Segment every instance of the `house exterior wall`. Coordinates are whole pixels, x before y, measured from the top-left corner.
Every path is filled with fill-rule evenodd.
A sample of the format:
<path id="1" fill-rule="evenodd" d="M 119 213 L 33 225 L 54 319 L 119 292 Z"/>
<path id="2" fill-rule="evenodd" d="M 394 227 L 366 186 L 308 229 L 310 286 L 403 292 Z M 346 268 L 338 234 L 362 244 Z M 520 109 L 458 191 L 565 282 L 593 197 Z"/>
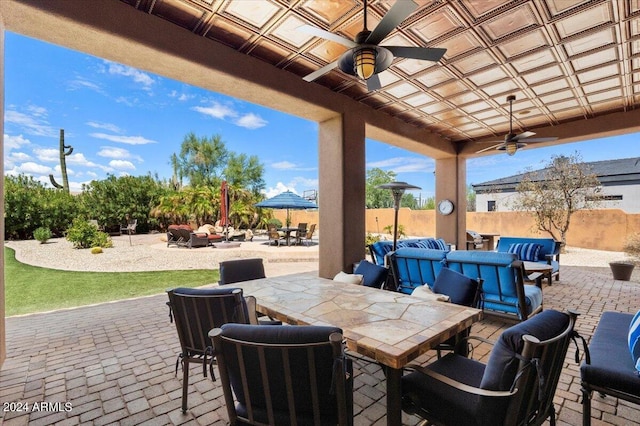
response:
<path id="1" fill-rule="evenodd" d="M 640 213 L 640 184 L 636 183 L 624 185 L 608 185 L 602 187 L 601 196 L 622 196 L 622 200 L 603 200 L 598 208 L 607 209 L 620 209 L 628 213 Z M 487 193 L 476 193 L 476 212 L 489 212 L 489 201 L 495 201 L 495 211 L 501 212 L 510 211 L 514 211 L 513 206 L 518 196 L 518 192 L 508 191 L 503 192 Z"/>

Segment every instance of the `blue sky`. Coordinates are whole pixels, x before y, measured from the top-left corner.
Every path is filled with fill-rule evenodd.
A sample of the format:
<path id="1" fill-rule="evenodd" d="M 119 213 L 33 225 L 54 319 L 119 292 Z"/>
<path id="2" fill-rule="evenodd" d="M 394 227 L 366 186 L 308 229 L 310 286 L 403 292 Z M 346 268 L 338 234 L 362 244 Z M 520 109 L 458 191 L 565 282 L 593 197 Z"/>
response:
<path id="1" fill-rule="evenodd" d="M 74 147 L 73 154 L 66 159 L 71 190 L 79 190 L 82 184 L 108 175 L 143 175 L 149 172 L 168 179 L 172 173 L 169 161 L 171 154 L 179 151 L 184 136 L 191 131 L 200 137 L 220 134 L 230 150 L 258 156 L 264 165 L 267 197 L 289 189 L 301 195 L 306 190 L 318 190 L 317 123 L 309 121 L 122 65 L 7 32 L 5 40 L 5 131 L 4 160 L 5 174 L 28 174 L 48 185 L 51 172 L 61 184 L 58 148 L 59 128 L 65 129 L 65 143 Z M 553 154 L 570 154 L 578 150 L 585 161 L 589 161 L 640 156 L 639 136 L 635 134 L 615 138 L 615 142 L 610 138 L 549 148 L 519 151 L 512 157 L 503 154 L 469 160 L 467 183 L 478 183 L 519 173 L 529 167 L 539 168 Z M 398 179 L 422 187 L 414 193 L 425 198 L 434 195 L 434 163 L 432 159 L 379 142 L 367 140 L 367 166 L 396 171 Z"/>

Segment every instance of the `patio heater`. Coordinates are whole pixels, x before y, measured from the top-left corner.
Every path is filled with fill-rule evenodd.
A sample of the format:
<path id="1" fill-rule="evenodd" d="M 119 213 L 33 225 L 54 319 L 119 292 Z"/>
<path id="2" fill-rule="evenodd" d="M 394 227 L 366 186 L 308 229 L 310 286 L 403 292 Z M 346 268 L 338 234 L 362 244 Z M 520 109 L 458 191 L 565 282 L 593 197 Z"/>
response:
<path id="1" fill-rule="evenodd" d="M 398 181 L 384 184 L 377 186 L 377 188 L 382 189 L 390 189 L 392 193 L 394 201 L 394 217 L 393 240 L 393 251 L 396 251 L 397 236 L 398 212 L 402 196 L 407 189 L 420 189 L 422 188 L 403 182 L 396 182 Z"/>

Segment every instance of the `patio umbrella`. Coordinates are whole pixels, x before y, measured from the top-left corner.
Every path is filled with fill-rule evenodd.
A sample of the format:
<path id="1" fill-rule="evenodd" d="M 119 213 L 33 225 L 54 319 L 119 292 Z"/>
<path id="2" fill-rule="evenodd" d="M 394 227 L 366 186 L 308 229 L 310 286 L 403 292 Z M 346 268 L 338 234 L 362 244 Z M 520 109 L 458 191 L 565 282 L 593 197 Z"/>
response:
<path id="1" fill-rule="evenodd" d="M 281 209 L 287 209 L 287 214 L 286 225 L 288 228 L 290 224 L 289 211 L 291 209 L 314 209 L 319 207 L 316 204 L 290 191 L 286 191 L 268 199 L 255 204 L 255 207 Z"/>
<path id="2" fill-rule="evenodd" d="M 229 215 L 228 217 L 229 209 L 229 196 L 227 182 L 223 180 L 221 187 L 221 210 L 220 212 L 221 216 L 220 221 L 220 226 L 225 227 L 225 234 L 228 241 L 228 235 Z"/>

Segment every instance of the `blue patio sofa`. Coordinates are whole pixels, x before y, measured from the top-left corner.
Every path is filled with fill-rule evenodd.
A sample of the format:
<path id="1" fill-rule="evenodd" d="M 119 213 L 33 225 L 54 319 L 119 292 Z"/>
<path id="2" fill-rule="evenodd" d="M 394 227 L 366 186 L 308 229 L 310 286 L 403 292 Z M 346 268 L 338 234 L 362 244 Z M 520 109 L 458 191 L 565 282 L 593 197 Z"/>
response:
<path id="1" fill-rule="evenodd" d="M 439 250 L 412 248 L 401 248 L 389 256 L 392 272 L 398 291 L 409 294 L 417 287 L 425 284 L 432 286 L 439 272 L 446 267 L 483 282 L 480 305 L 484 312 L 511 319 L 524 320 L 543 309 L 543 291 L 535 285 L 524 284 L 524 270 L 522 262 L 518 260 L 516 254 L 481 251 L 471 251 L 461 250 L 448 252 Z"/>
<path id="2" fill-rule="evenodd" d="M 547 275 L 548 285 L 552 286 L 552 277 L 555 277 L 556 281 L 559 281 L 560 254 L 560 242 L 555 240 L 552 238 L 539 238 L 517 237 L 501 237 L 498 242 L 496 249 L 496 252 L 507 253 L 512 244 L 524 244 L 531 243 L 540 245 L 540 250 L 536 262 L 548 264 L 552 266 L 552 271 Z M 529 260 L 527 259 L 519 259 L 522 260 Z"/>
<path id="3" fill-rule="evenodd" d="M 423 238 L 405 239 L 397 240 L 396 249 L 407 247 L 430 249 L 441 249 L 450 250 L 450 245 L 446 243 L 443 239 L 437 239 L 429 237 Z M 393 248 L 393 241 L 378 241 L 368 246 L 373 263 L 381 266 L 385 266 L 385 256 L 391 252 Z"/>

